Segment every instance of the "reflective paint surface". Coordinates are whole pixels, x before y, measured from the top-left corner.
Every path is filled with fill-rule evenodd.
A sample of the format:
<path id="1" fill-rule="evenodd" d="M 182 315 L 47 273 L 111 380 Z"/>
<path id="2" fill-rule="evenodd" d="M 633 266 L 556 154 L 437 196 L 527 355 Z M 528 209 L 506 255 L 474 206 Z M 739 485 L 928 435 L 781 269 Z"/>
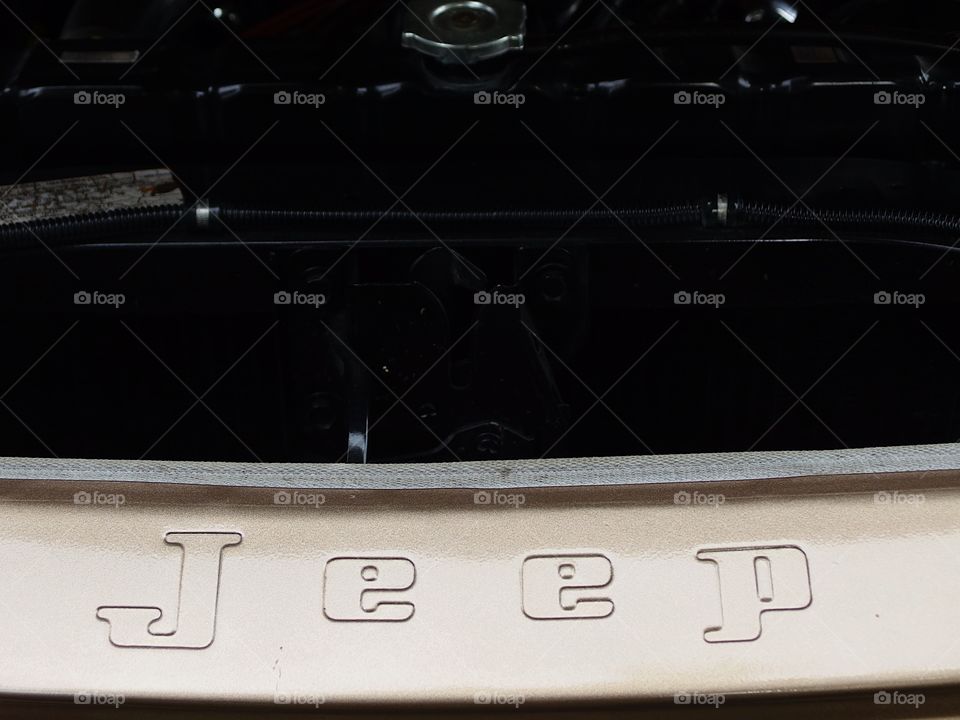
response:
<path id="1" fill-rule="evenodd" d="M 867 689 L 890 690 L 960 684 L 960 472 L 938 472 L 801 478 L 702 484 L 566 488 L 512 488 L 523 503 L 479 503 L 471 489 L 424 491 L 323 490 L 323 502 L 284 503 L 275 490 L 152 484 L 0 481 L 0 689 L 4 694 L 71 698 L 80 693 L 120 694 L 127 700 L 217 700 L 340 707 L 371 703 L 533 705 L 567 700 L 696 702 L 763 691 L 787 694 Z"/>

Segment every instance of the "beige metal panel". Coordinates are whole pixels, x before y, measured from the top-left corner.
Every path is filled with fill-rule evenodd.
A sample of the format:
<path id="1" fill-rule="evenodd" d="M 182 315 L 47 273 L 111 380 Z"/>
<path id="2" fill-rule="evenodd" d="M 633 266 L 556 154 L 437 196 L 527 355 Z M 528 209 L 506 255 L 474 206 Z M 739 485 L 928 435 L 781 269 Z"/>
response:
<path id="1" fill-rule="evenodd" d="M 520 704 L 527 709 L 559 703 L 707 702 L 858 691 L 866 711 L 875 711 L 873 692 L 890 692 L 891 704 L 908 702 L 918 687 L 934 695 L 960 686 L 960 472 L 941 471 L 673 485 L 408 491 L 280 490 L 158 484 L 4 480 L 0 490 L 0 693 L 23 698 L 123 697 L 124 701 L 231 701 L 332 709 L 378 704 L 439 707 Z"/>

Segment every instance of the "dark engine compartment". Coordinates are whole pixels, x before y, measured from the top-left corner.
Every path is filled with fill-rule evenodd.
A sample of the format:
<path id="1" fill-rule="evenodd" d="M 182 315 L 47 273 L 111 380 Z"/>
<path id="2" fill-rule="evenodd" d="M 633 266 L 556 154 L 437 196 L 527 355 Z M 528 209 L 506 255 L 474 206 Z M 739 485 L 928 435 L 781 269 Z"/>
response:
<path id="1" fill-rule="evenodd" d="M 127 15 L 97 2 L 12 4 L 2 64 L 3 182 L 9 185 L 145 168 L 167 168 L 184 202 L 158 211 L 48 220 L 11 215 L 0 188 L 0 324 L 0 455 L 296 462 L 396 462 L 859 447 L 956 441 L 960 433 L 960 358 L 957 173 L 960 147 L 956 49 L 960 5 L 933 1 L 921 18 L 902 2 L 798 3 L 793 22 L 777 2 L 625 2 L 528 4 L 528 42 L 523 50 L 477 64 L 443 64 L 399 46 L 403 4 L 340 2 L 181 4 L 148 3 Z M 123 94 L 122 106 L 76 104 L 77 92 Z M 276 104 L 277 93 L 322 94 L 322 104 Z M 522 104 L 476 103 L 476 92 L 523 96 Z"/>

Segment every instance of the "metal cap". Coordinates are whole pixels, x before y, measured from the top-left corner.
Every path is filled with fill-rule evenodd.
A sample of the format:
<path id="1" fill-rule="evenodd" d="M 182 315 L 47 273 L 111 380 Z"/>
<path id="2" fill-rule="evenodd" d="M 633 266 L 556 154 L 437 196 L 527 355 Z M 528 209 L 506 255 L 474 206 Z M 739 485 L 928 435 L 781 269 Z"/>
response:
<path id="1" fill-rule="evenodd" d="M 409 10 L 405 17 L 401 42 L 403 47 L 411 48 L 445 63 L 473 63 L 499 56 L 509 51 L 522 48 L 524 41 L 526 10 L 524 3 L 513 0 L 458 0 L 451 2 L 440 0 L 415 0 L 408 4 Z"/>

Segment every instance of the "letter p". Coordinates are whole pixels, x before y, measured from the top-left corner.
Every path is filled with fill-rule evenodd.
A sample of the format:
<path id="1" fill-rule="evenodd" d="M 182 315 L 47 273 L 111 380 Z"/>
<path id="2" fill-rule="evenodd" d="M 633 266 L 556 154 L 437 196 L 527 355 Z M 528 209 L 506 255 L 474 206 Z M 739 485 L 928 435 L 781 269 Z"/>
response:
<path id="1" fill-rule="evenodd" d="M 731 642 L 756 640 L 762 634 L 761 615 L 768 611 L 802 610 L 812 603 L 809 570 L 806 556 L 800 548 L 793 546 L 755 547 L 707 549 L 697 551 L 697 559 L 717 564 L 722 617 L 721 625 L 705 628 L 704 639 L 708 642 Z"/>

